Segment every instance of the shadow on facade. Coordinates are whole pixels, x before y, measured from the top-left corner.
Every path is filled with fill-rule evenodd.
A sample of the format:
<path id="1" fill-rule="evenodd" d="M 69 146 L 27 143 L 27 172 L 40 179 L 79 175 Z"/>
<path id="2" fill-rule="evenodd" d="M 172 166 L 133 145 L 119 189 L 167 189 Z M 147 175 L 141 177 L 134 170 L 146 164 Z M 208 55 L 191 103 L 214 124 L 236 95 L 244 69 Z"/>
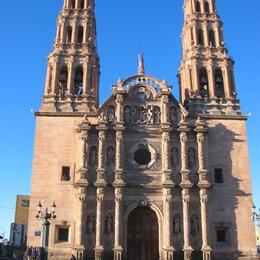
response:
<path id="1" fill-rule="evenodd" d="M 244 260 L 256 259 L 249 256 L 244 257 L 243 253 L 239 251 L 238 244 L 238 233 L 237 218 L 235 213 L 238 207 L 238 202 L 243 197 L 251 197 L 253 194 L 244 192 L 240 187 L 243 187 L 243 180 L 237 178 L 233 175 L 237 164 L 239 164 L 239 143 L 243 143 L 247 141 L 241 136 L 233 132 L 224 125 L 220 123 L 210 130 L 210 134 L 214 135 L 218 139 L 212 138 L 210 142 L 214 139 L 216 140 L 214 151 L 216 151 L 216 155 L 220 157 L 216 160 L 211 146 L 210 162 L 214 162 L 209 168 L 211 173 L 213 185 L 210 192 L 210 196 L 208 205 L 211 212 L 209 223 L 211 221 L 211 241 L 213 253 L 213 260 L 233 260 L 246 259 Z M 214 184 L 214 167 L 222 167 L 224 176 L 224 184 L 223 185 Z M 217 242 L 217 230 L 226 230 L 226 242 Z M 232 158 L 232 154 L 233 152 L 237 153 Z M 244 209 L 249 211 L 252 205 L 249 205 L 250 208 Z M 247 222 L 251 222 L 249 218 Z"/>

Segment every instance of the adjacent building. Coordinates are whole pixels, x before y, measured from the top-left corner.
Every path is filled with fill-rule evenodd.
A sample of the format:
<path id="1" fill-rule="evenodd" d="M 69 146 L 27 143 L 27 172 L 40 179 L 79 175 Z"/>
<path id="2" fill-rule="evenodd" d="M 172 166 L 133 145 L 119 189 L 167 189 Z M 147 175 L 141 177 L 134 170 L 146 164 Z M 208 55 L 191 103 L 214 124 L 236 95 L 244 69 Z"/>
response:
<path id="1" fill-rule="evenodd" d="M 27 237 L 28 225 L 29 214 L 30 196 L 22 195 L 17 195 L 16 201 L 15 218 L 15 222 L 11 224 L 10 233 L 10 245 L 17 246 L 25 246 L 27 241 Z"/>
<path id="2" fill-rule="evenodd" d="M 54 200 L 57 206 L 56 219 L 51 221 L 49 240 L 49 259 L 69 259 L 71 254 L 77 255 L 78 259 L 177 260 L 201 259 L 206 260 L 255 259 L 256 251 L 254 223 L 251 219 L 252 193 L 249 166 L 246 125 L 247 117 L 241 112 L 234 79 L 234 63 L 226 48 L 223 33 L 223 24 L 216 10 L 215 0 L 184 0 L 185 21 L 182 34 L 183 56 L 179 71 L 180 100 L 176 99 L 169 84 L 145 73 L 143 55 L 139 56 L 137 74 L 116 83 L 110 97 L 99 106 L 99 86 L 100 68 L 96 42 L 95 0 L 66 0 L 58 18 L 57 33 L 53 50 L 48 59 L 46 83 L 40 111 L 36 113 L 36 129 L 28 236 L 28 246 L 40 246 L 40 238 L 36 235 L 41 226 L 35 217 L 39 201 L 48 208 Z"/>

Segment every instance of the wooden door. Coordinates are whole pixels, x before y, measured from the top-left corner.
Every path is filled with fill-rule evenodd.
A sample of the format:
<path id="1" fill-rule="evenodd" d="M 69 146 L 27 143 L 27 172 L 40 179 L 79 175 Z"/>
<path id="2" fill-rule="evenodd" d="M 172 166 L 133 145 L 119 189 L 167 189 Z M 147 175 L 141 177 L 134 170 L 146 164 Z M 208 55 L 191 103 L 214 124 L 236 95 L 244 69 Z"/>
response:
<path id="1" fill-rule="evenodd" d="M 137 208 L 131 212 L 128 219 L 127 234 L 127 260 L 159 260 L 159 239 L 158 220 L 156 215 L 154 211 L 149 208 L 145 207 Z"/>

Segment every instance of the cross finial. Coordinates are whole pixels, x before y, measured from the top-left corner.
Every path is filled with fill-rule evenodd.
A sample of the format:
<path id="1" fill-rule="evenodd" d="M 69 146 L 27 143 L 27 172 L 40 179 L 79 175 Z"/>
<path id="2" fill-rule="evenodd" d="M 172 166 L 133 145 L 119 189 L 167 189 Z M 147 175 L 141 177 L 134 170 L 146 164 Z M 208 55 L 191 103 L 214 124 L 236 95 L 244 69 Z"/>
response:
<path id="1" fill-rule="evenodd" d="M 138 57 L 138 75 L 143 75 L 145 74 L 144 59 L 143 54 L 139 54 Z"/>

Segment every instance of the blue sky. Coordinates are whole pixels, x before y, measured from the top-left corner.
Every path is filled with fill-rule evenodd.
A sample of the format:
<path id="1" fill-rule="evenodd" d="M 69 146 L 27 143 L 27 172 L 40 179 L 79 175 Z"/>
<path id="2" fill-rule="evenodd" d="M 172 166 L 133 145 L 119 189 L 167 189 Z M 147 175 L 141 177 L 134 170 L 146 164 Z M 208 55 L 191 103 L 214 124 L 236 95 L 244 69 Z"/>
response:
<path id="1" fill-rule="evenodd" d="M 1 141 L 0 152 L 0 234 L 3 227 L 9 237 L 9 225 L 13 220 L 16 194 L 30 194 L 30 183 L 35 121 L 30 109 L 39 110 L 44 85 L 47 56 L 51 50 L 55 35 L 57 15 L 62 6 L 63 0 L 46 0 L 42 1 L 30 0 L 23 1 L 14 0 L 12 1 L 0 1 L 1 18 L 2 22 L 0 26 L 0 80 L 1 94 L 0 111 L 1 115 L 0 126 Z M 178 98 L 178 86 L 176 76 L 181 57 L 181 41 L 180 37 L 183 21 L 182 5 L 183 1 L 161 0 L 96 0 L 97 23 L 98 29 L 98 48 L 101 60 L 101 81 L 100 88 L 102 103 L 111 91 L 111 84 L 116 82 L 119 77 L 126 78 L 136 73 L 137 67 L 137 54 L 141 49 L 144 53 L 147 73 L 168 81 L 174 88 L 174 95 Z M 254 198 L 256 205 L 260 207 L 259 175 L 260 171 L 259 159 L 260 155 L 259 149 L 260 145 L 260 107 L 259 103 L 260 85 L 260 13 L 260 0 L 243 1 L 229 0 L 218 0 L 217 5 L 219 13 L 224 23 L 225 38 L 230 54 L 235 60 L 236 84 L 244 113 L 253 113 L 248 122 L 249 147 L 254 191 Z"/>

